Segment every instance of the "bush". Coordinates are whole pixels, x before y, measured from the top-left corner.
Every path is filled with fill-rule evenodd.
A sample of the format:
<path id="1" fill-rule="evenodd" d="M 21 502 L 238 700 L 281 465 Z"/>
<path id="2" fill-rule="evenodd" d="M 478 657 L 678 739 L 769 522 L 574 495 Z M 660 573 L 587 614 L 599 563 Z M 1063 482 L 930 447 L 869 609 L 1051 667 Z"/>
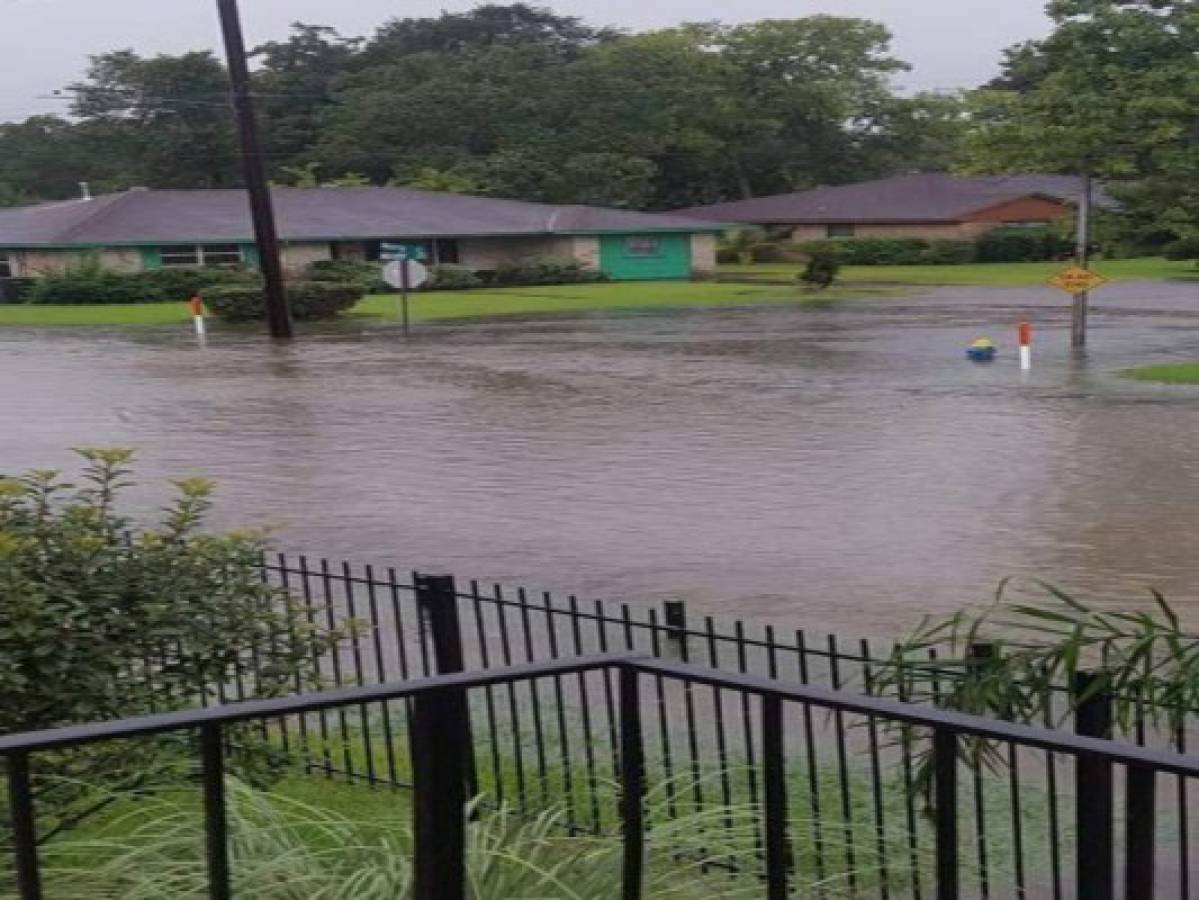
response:
<path id="1" fill-rule="evenodd" d="M 966 240 L 941 239 L 928 241 L 927 246 L 920 256 L 920 262 L 924 264 L 941 265 L 963 264 L 975 262 L 976 256 L 976 247 L 974 242 Z"/>
<path id="2" fill-rule="evenodd" d="M 466 290 L 481 287 L 484 281 L 473 271 L 466 266 L 447 264 L 431 266 L 430 277 L 423 287 L 428 290 Z"/>
<path id="3" fill-rule="evenodd" d="M 830 286 L 837 278 L 841 265 L 836 255 L 829 253 L 814 253 L 810 257 L 803 271 L 797 276 L 799 281 L 814 289 L 822 290 Z"/>
<path id="4" fill-rule="evenodd" d="M 306 281 L 317 282 L 352 283 L 361 285 L 364 293 L 385 292 L 394 290 L 381 279 L 381 268 L 379 264 L 361 260 L 339 259 L 315 260 L 306 266 L 304 276 Z"/>
<path id="5" fill-rule="evenodd" d="M 309 282 L 290 283 L 285 290 L 293 318 L 297 320 L 316 320 L 333 318 L 341 312 L 354 306 L 365 294 L 363 287 L 357 283 Z M 217 286 L 203 290 L 203 300 L 217 316 L 229 321 L 252 321 L 265 319 L 265 297 L 261 286 Z"/>
<path id="6" fill-rule="evenodd" d="M 723 265 L 732 264 L 739 264 L 743 261 L 740 251 L 729 247 L 718 247 L 716 253 L 715 257 L 717 264 Z"/>
<path id="7" fill-rule="evenodd" d="M 1073 242 L 1049 227 L 1001 227 L 988 232 L 976 240 L 976 259 L 980 262 L 1025 262 L 1058 260 L 1070 256 L 1073 252 Z"/>
<path id="8" fill-rule="evenodd" d="M 35 283 L 35 279 L 29 278 L 0 278 L 0 304 L 8 304 L 25 302 L 31 289 Z"/>
<path id="9" fill-rule="evenodd" d="M 930 242 L 919 238 L 837 238 L 798 244 L 796 249 L 808 256 L 832 256 L 845 265 L 910 265 L 923 263 L 923 257 L 929 248 Z"/>
<path id="10" fill-rule="evenodd" d="M 251 284 L 258 283 L 258 275 L 245 269 L 227 268 L 169 268 L 131 273 L 119 273 L 105 269 L 95 257 L 59 273 L 48 274 L 33 281 L 24 298 L 27 303 L 65 305 L 146 303 L 184 301 L 206 288 L 214 285 Z"/>
<path id="11" fill-rule="evenodd" d="M 500 265 L 494 272 L 493 283 L 498 286 L 567 284 L 595 282 L 606 279 L 603 274 L 570 257 L 544 257 L 512 262 Z"/>
<path id="12" fill-rule="evenodd" d="M 784 250 L 780 245 L 773 243 L 758 243 L 750 246 L 750 258 L 753 263 L 771 263 L 784 261 L 786 257 Z"/>
<path id="13" fill-rule="evenodd" d="M 285 591 L 263 582 L 259 562 L 266 548 L 263 535 L 249 531 L 220 535 L 204 531 L 212 487 L 204 478 L 177 481 L 178 497 L 166 508 L 161 524 L 130 535 L 131 522 L 117 511 L 120 490 L 129 485 L 131 450 L 80 449 L 84 464 L 82 486 L 69 485 L 54 471 L 36 470 L 19 477 L 0 478 L 0 649 L 0 734 L 139 715 L 192 705 L 219 685 L 230 685 L 253 657 L 256 676 L 244 686 L 257 696 L 278 696 L 319 681 L 313 658 L 331 647 L 338 636 L 317 628 L 294 629 L 303 616 Z M 170 742 L 118 741 L 38 757 L 38 805 L 49 812 L 47 827 L 81 802 L 79 779 L 102 778 L 137 787 L 175 776 Z"/>
<path id="14" fill-rule="evenodd" d="M 1174 240 L 1161 249 L 1163 254 L 1167 259 L 1178 261 L 1199 260 L 1199 234 Z"/>

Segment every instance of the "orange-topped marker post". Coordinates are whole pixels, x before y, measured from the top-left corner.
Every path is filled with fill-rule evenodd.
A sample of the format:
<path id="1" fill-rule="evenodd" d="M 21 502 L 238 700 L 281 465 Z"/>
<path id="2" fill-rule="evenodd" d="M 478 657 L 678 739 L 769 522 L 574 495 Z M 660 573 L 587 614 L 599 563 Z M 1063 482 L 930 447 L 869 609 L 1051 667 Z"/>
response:
<path id="1" fill-rule="evenodd" d="M 202 340 L 206 336 L 205 315 L 205 311 L 202 298 L 198 294 L 191 297 L 189 305 L 194 324 L 197 337 Z"/>

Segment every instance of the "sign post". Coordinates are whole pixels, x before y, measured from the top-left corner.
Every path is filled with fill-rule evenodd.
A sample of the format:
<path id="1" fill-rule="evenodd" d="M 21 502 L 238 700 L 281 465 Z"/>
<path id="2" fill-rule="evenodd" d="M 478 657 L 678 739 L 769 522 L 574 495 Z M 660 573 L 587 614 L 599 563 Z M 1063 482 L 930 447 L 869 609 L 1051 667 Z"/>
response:
<path id="1" fill-rule="evenodd" d="M 1081 186 L 1077 214 L 1075 263 L 1080 270 L 1087 271 L 1089 261 L 1092 189 L 1091 178 L 1089 174 L 1084 174 L 1081 178 Z M 1086 341 L 1089 295 L 1090 287 L 1084 287 L 1073 295 L 1071 325 L 1071 346 L 1077 350 L 1085 347 Z"/>
<path id="2" fill-rule="evenodd" d="M 406 336 L 410 334 L 409 292 L 425 283 L 428 278 L 428 271 L 420 261 L 426 258 L 425 248 L 420 245 L 393 243 L 384 242 L 380 248 L 380 259 L 386 263 L 383 269 L 383 279 L 390 285 L 401 290 L 401 314 L 403 331 Z"/>

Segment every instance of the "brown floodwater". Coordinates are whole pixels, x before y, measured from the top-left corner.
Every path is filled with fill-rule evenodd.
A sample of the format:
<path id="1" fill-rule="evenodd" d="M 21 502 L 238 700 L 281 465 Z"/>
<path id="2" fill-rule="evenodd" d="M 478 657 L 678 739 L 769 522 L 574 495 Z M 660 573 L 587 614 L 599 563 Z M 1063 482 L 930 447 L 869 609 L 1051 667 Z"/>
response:
<path id="1" fill-rule="evenodd" d="M 186 329 L 0 329 L 0 471 L 72 464 L 67 447 L 82 444 L 139 447 L 141 486 L 129 496 L 139 516 L 149 516 L 165 500 L 165 478 L 200 473 L 218 480 L 218 525 L 272 524 L 281 548 L 630 601 L 689 600 L 694 613 L 734 614 L 826 631 L 883 636 L 988 596 L 1005 575 L 1043 577 L 1085 596 L 1123 607 L 1144 603 L 1151 585 L 1165 592 L 1199 626 L 1199 389 L 1138 384 L 1119 377 L 1122 366 L 1199 356 L 1199 284 L 1110 285 L 1098 296 L 1088 356 L 1069 354 L 1066 298 L 1045 290 L 946 288 L 908 299 L 838 303 L 826 308 L 759 308 L 527 319 L 422 326 L 410 341 L 393 328 L 350 323 L 307 332 L 293 346 L 273 346 L 257 334 L 216 330 L 201 348 Z M 1034 371 L 1022 376 L 1014 355 L 1016 322 L 1029 316 L 1037 328 Z M 991 365 L 968 364 L 961 351 L 980 334 L 997 340 L 1002 355 Z"/>

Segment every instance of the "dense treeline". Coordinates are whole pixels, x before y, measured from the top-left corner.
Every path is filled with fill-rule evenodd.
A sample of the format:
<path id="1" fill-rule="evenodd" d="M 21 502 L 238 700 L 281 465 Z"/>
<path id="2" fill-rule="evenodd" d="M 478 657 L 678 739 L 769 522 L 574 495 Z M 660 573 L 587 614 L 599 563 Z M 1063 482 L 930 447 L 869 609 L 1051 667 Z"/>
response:
<path id="1" fill-rule="evenodd" d="M 347 38 L 326 27 L 296 24 L 288 38 L 255 50 L 256 90 L 271 177 L 284 184 L 390 183 L 543 201 L 665 209 L 919 170 L 1086 172 L 1123 183 L 1124 229 L 1145 247 L 1187 238 L 1199 247 L 1199 8 L 1190 0 L 1049 0 L 1047 10 L 1056 27 L 1049 37 L 1006 50 L 997 79 L 963 95 L 897 95 L 891 77 L 909 67 L 890 54 L 887 28 L 863 19 L 823 16 L 728 25 L 705 23 L 634 34 L 600 28 L 526 4 L 480 6 L 469 12 L 390 20 L 367 39 Z M 63 91 L 70 113 L 0 126 L 0 204 L 73 196 L 81 179 L 96 188 L 234 186 L 240 178 L 223 65 L 209 52 L 146 58 L 127 50 L 94 57 L 85 79 Z"/>
<path id="2" fill-rule="evenodd" d="M 889 76 L 908 67 L 889 54 L 890 35 L 882 25 L 859 19 L 821 16 L 729 26 L 702 23 L 635 35 L 593 28 L 574 18 L 518 4 L 387 22 L 368 40 L 346 38 L 329 28 L 297 24 L 287 40 L 268 43 L 255 51 L 256 89 L 271 176 L 283 183 L 390 182 L 537 200 L 664 208 L 878 176 L 905 169 L 946 167 L 951 161 L 958 125 L 956 103 L 944 96 L 898 97 L 890 89 Z M 129 186 L 210 187 L 238 184 L 238 157 L 227 104 L 224 66 L 209 52 L 145 58 L 126 50 L 93 58 L 85 80 L 68 88 L 69 117 L 43 116 L 0 127 L 0 202 L 72 196 L 83 179 L 101 191 Z"/>

